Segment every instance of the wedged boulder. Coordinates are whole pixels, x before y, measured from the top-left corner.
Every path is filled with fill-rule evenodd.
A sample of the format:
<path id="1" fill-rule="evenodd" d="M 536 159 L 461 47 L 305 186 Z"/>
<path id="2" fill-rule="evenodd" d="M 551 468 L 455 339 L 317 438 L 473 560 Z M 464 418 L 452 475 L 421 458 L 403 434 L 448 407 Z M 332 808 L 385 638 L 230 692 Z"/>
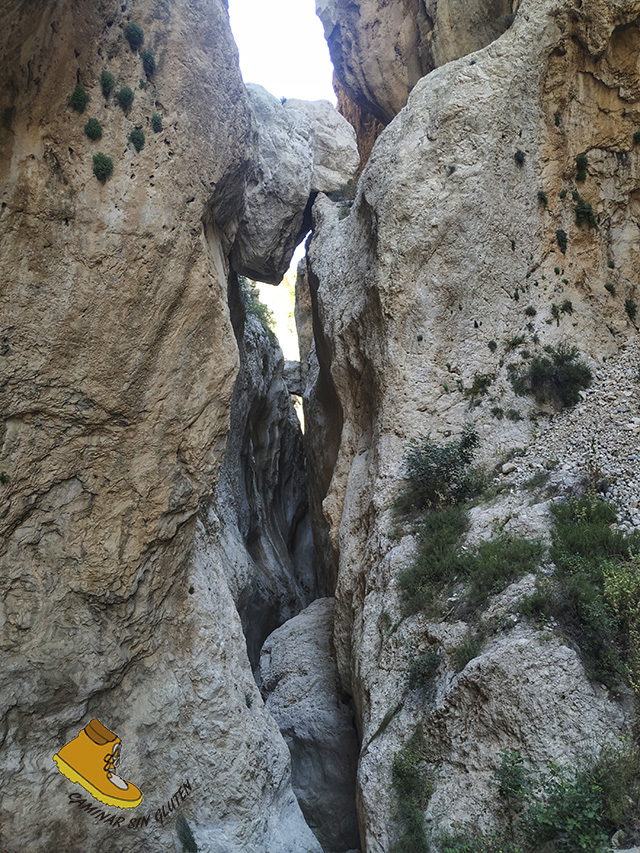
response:
<path id="1" fill-rule="evenodd" d="M 354 178 L 359 164 L 359 158 L 354 130 L 327 101 L 308 102 L 292 99 L 282 103 L 261 86 L 249 84 L 247 88 L 256 126 L 258 158 L 253 180 L 249 181 L 246 191 L 245 209 L 231 257 L 236 272 L 257 280 L 278 284 L 289 266 L 293 252 L 310 228 L 310 205 L 318 192 L 336 192 Z"/>
<path id="2" fill-rule="evenodd" d="M 267 709 L 275 719 L 290 749 L 292 761 L 292 785 L 306 820 L 326 852 L 341 853 L 359 848 L 359 837 L 355 803 L 355 782 L 359 747 L 351 706 L 340 691 L 332 643 L 333 617 L 333 599 L 318 599 L 305 610 L 270 635 L 263 647 L 260 663 L 263 693 Z"/>

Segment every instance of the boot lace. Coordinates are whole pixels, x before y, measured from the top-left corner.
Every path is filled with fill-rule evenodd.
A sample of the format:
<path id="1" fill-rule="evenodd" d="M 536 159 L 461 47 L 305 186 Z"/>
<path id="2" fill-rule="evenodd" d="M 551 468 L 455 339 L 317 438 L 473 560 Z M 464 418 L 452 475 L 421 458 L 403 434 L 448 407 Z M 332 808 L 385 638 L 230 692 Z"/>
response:
<path id="1" fill-rule="evenodd" d="M 114 751 L 104 756 L 104 771 L 108 774 L 116 775 L 116 769 L 120 761 L 120 754 L 119 745 L 117 745 Z"/>

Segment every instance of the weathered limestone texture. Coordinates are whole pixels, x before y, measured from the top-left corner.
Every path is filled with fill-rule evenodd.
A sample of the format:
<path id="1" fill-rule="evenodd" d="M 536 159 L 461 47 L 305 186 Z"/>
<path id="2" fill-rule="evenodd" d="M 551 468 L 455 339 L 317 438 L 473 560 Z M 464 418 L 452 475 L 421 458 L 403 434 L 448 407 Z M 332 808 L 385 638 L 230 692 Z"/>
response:
<path id="1" fill-rule="evenodd" d="M 359 163 L 355 132 L 328 101 L 309 102 L 291 99 L 282 103 L 261 86 L 249 84 L 247 88 L 257 129 L 258 145 L 258 160 L 254 178 L 247 186 L 245 212 L 238 231 L 232 257 L 235 271 L 257 280 L 278 284 L 289 266 L 294 249 L 310 229 L 310 206 L 318 192 L 336 192 L 355 176 Z"/>
<path id="2" fill-rule="evenodd" d="M 329 486 L 324 492 L 318 479 L 312 486 L 313 501 L 321 501 L 329 536 L 339 559 L 335 620 L 336 653 L 343 685 L 353 695 L 365 745 L 405 694 L 408 650 L 424 650 L 431 636 L 458 642 L 467 630 L 464 623 L 435 625 L 416 615 L 404 621 L 400 640 L 385 627 L 402 618 L 395 579 L 412 557 L 412 538 L 394 544 L 387 535 L 394 525 L 391 507 L 401 482 L 403 453 L 408 439 L 429 432 L 440 442 L 470 419 L 476 421 L 486 462 L 530 441 L 530 413 L 540 414 L 531 397 L 516 397 L 507 378 L 508 363 L 523 363 L 546 345 L 575 345 L 591 368 L 614 355 L 638 331 L 624 304 L 633 299 L 640 262 L 638 215 L 640 148 L 633 145 L 633 132 L 640 126 L 639 1 L 522 0 L 512 27 L 484 49 L 435 69 L 415 85 L 405 106 L 378 138 L 347 218 L 323 195 L 315 203 L 309 274 L 319 366 L 308 387 L 305 419 L 309 435 L 315 407 L 318 420 L 341 408 L 340 446 Z M 432 808 L 461 815 L 494 767 L 487 764 L 493 749 L 512 747 L 543 763 L 554 753 L 570 756 L 601 732 L 588 707 L 597 705 L 603 733 L 621 732 L 625 724 L 621 707 L 587 683 L 574 653 L 554 638 L 548 647 L 548 666 L 556 674 L 519 694 L 519 668 L 505 674 L 502 659 L 529 660 L 532 652 L 518 650 L 526 634 L 513 633 L 488 648 L 477 667 L 455 679 L 448 663 L 435 709 L 408 705 L 370 745 L 359 766 L 360 819 L 367 851 L 387 851 L 394 838 L 391 759 L 422 718 L 426 730 L 450 712 L 434 761 L 439 786 L 447 775 L 446 793 L 435 793 Z M 497 710 L 500 694 L 518 701 L 523 727 L 517 730 L 503 715 L 467 714 L 474 702 L 461 696 L 466 689 Z M 484 750 L 482 760 L 460 758 L 460 773 L 446 773 L 457 761 L 460 740 Z M 581 198 L 593 207 L 593 223 L 576 221 Z M 497 404 L 523 420 L 496 419 L 490 411 Z M 586 180 L 577 181 L 576 155 L 587 156 Z M 475 380 L 488 376 L 488 395 L 472 395 Z M 532 731 L 542 706 L 549 715 L 538 736 Z M 557 701 L 556 691 L 576 697 L 576 705 Z M 323 406 L 314 387 L 333 389 Z M 559 246 L 557 230 L 567 233 L 566 253 Z M 614 283 L 615 295 L 603 285 Z"/>
<path id="3" fill-rule="evenodd" d="M 0 486 L 2 665 L 0 669 L 1 848 L 8 853 L 51 851 L 165 851 L 175 843 L 175 813 L 161 825 L 153 816 L 188 777 L 193 791 L 180 807 L 202 851 L 319 851 L 291 790 L 288 752 L 275 724 L 264 711 L 251 674 L 240 623 L 222 566 L 188 562 L 199 505 L 210 498 L 224 453 L 239 359 L 227 301 L 228 255 L 242 211 L 245 177 L 254 160 L 252 121 L 223 0 L 119 3 L 82 0 L 42 4 L 28 1 L 3 4 L 0 12 L 1 372 L 0 469 L 11 479 Z M 144 797 L 134 816 L 151 816 L 149 826 L 134 830 L 109 826 L 70 805 L 68 794 L 81 790 L 56 771 L 51 756 L 95 715 L 123 741 L 122 775 L 141 787 Z M 140 58 L 124 40 L 123 28 L 129 20 L 141 26 L 158 65 L 147 86 Z M 136 92 L 128 114 L 99 89 L 102 69 Z M 92 174 L 92 156 L 100 150 L 114 159 L 114 173 L 103 186 Z M 67 106 L 77 81 L 85 86 L 91 100 L 82 115 Z M 89 117 L 99 118 L 104 137 L 92 143 L 82 130 Z M 147 141 L 139 154 L 126 141 L 134 126 L 143 127 Z M 165 129 L 153 134 L 150 117 L 161 112 Z"/>
<path id="4" fill-rule="evenodd" d="M 230 301 L 234 323 L 237 327 L 241 366 L 231 405 L 231 422 L 225 457 L 220 471 L 214 499 L 202 515 L 210 562 L 222 564 L 242 622 L 251 664 L 257 668 L 261 645 L 270 633 L 305 607 L 316 597 L 316 574 L 308 506 L 308 488 L 300 427 L 291 402 L 290 391 L 284 380 L 284 358 L 274 336 L 267 333 L 255 316 L 241 322 L 238 297 Z"/>
<path id="5" fill-rule="evenodd" d="M 359 836 L 355 804 L 355 786 L 359 747 L 351 706 L 342 699 L 338 675 L 332 648 L 333 599 L 317 599 L 306 609 L 270 635 L 263 647 L 260 660 L 260 672 L 266 707 L 278 724 L 288 744 L 292 758 L 292 785 L 307 821 L 326 851 L 338 853 L 359 848 Z"/>
<path id="6" fill-rule="evenodd" d="M 385 125 L 404 107 L 410 91 L 420 78 L 437 67 L 481 48 L 500 36 L 513 20 L 513 0 L 408 0 L 390 3 L 384 0 L 316 0 L 316 11 L 322 22 L 339 86 L 353 103 Z"/>

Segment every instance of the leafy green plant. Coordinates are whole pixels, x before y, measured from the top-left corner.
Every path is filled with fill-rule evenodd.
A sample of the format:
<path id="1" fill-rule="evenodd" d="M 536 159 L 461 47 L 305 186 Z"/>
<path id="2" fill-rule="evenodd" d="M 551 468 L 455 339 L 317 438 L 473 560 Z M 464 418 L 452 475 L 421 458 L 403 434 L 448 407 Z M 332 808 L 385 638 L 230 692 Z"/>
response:
<path id="1" fill-rule="evenodd" d="M 596 221 L 594 212 L 591 204 L 584 200 L 577 191 L 573 191 L 573 198 L 576 203 L 575 207 L 576 223 L 580 226 L 584 221 L 591 227 L 596 227 Z"/>
<path id="2" fill-rule="evenodd" d="M 259 291 L 255 283 L 243 276 L 239 276 L 240 291 L 242 299 L 247 315 L 256 317 L 273 342 L 275 339 L 273 329 L 275 326 L 275 319 L 271 310 L 259 299 Z"/>
<path id="3" fill-rule="evenodd" d="M 82 84 L 78 83 L 69 99 L 69 104 L 72 108 L 74 110 L 80 113 L 84 112 L 90 98 L 88 93 Z"/>
<path id="4" fill-rule="evenodd" d="M 525 310 L 525 312 L 524 312 L 526 316 L 531 317 L 535 316 L 537 312 L 535 307 L 531 305 L 529 305 Z"/>
<path id="5" fill-rule="evenodd" d="M 152 114 L 151 122 L 151 126 L 154 133 L 160 133 L 163 129 L 163 123 L 162 116 L 158 113 Z"/>
<path id="6" fill-rule="evenodd" d="M 583 153 L 576 156 L 576 181 L 581 182 L 585 181 L 587 176 L 588 160 L 587 156 Z"/>
<path id="7" fill-rule="evenodd" d="M 9 474 L 4 470 L 3 470 L 1 471 L 0 472 L 0 484 L 3 485 L 7 485 L 11 480 L 11 478 Z"/>
<path id="8" fill-rule="evenodd" d="M 144 41 L 144 33 L 141 27 L 133 23 L 128 23 L 124 29 L 124 35 L 132 51 L 136 51 L 140 48 Z"/>
<path id="9" fill-rule="evenodd" d="M 505 341 L 505 351 L 510 352 L 519 347 L 525 342 L 525 335 L 517 335 Z"/>
<path id="10" fill-rule="evenodd" d="M 573 314 L 573 308 L 572 303 L 569 299 L 565 299 L 560 306 L 560 313 Z"/>
<path id="11" fill-rule="evenodd" d="M 134 98 L 134 91 L 128 86 L 118 90 L 115 97 L 119 105 L 126 114 L 129 111 L 132 105 Z"/>
<path id="12" fill-rule="evenodd" d="M 496 351 L 498 346 L 496 341 L 491 339 L 488 343 L 488 347 L 492 353 Z"/>
<path id="13" fill-rule="evenodd" d="M 564 188 L 560 191 L 559 196 L 559 198 L 563 200 L 567 195 L 567 190 L 568 189 Z"/>
<path id="14" fill-rule="evenodd" d="M 625 311 L 627 315 L 632 322 L 635 322 L 637 311 L 637 305 L 635 301 L 630 298 L 626 298 L 624 303 Z"/>
<path id="15" fill-rule="evenodd" d="M 429 433 L 409 442 L 405 457 L 408 484 L 407 489 L 408 497 L 417 509 L 432 509 L 458 503 L 471 497 L 481 489 L 482 479 L 478 472 L 470 467 L 475 451 L 479 444 L 479 438 L 475 427 L 469 423 L 464 426 L 459 438 L 454 439 L 443 445 L 436 444 Z"/>
<path id="16" fill-rule="evenodd" d="M 102 138 L 103 132 L 102 127 L 99 121 L 95 118 L 91 118 L 85 125 L 84 130 L 85 133 L 93 142 Z"/>
<path id="17" fill-rule="evenodd" d="M 145 135 L 141 128 L 135 127 L 137 128 L 132 129 L 127 140 L 133 144 L 138 153 L 144 147 L 145 141 Z"/>
<path id="18" fill-rule="evenodd" d="M 567 236 L 566 232 L 562 229 L 556 229 L 556 237 L 558 245 L 562 253 L 566 255 L 567 243 Z"/>
<path id="19" fill-rule="evenodd" d="M 476 398 L 488 394 L 488 389 L 494 380 L 495 378 L 495 374 L 481 374 L 476 372 L 474 375 L 471 387 L 463 389 L 465 396 L 469 397 L 472 404 L 476 402 Z"/>
<path id="20" fill-rule="evenodd" d="M 411 660 L 408 675 L 408 685 L 410 689 L 418 689 L 424 692 L 428 692 L 432 687 L 434 678 L 441 661 L 440 655 L 435 650 L 427 650 L 427 651 Z"/>
<path id="21" fill-rule="evenodd" d="M 156 60 L 154 51 L 149 48 L 146 48 L 141 51 L 140 55 L 145 73 L 148 77 L 152 76 L 156 69 Z"/>
<path id="22" fill-rule="evenodd" d="M 502 420 L 504 416 L 504 412 L 502 408 L 498 406 L 496 406 L 491 408 L 490 412 L 491 412 L 492 416 L 499 420 Z"/>
<path id="23" fill-rule="evenodd" d="M 505 413 L 507 419 L 513 422 L 518 422 L 523 420 L 521 413 L 517 410 L 513 408 L 509 408 Z"/>
<path id="24" fill-rule="evenodd" d="M 424 736 L 420 725 L 407 744 L 394 757 L 392 768 L 392 786 L 397 798 L 398 817 L 401 825 L 401 835 L 391 849 L 391 853 L 429 853 L 430 849 L 424 828 L 424 813 L 433 789 L 425 773 L 424 762 L 420 754 L 423 747 Z"/>
<path id="25" fill-rule="evenodd" d="M 113 160 L 108 156 L 101 152 L 99 152 L 93 156 L 93 172 L 95 176 L 103 185 L 113 172 Z"/>
<path id="26" fill-rule="evenodd" d="M 634 144 L 640 144 L 640 130 L 638 130 L 634 132 L 633 139 Z"/>
<path id="27" fill-rule="evenodd" d="M 525 154 L 522 150 L 518 149 L 514 154 L 514 159 L 516 163 L 520 166 L 524 165 L 525 159 Z"/>
<path id="28" fill-rule="evenodd" d="M 108 70 L 103 70 L 100 76 L 100 84 L 103 95 L 106 98 L 108 98 L 115 85 L 115 79 L 113 75 Z"/>
<path id="29" fill-rule="evenodd" d="M 537 196 L 539 203 L 540 203 L 546 207 L 548 203 L 548 199 L 547 195 L 544 191 L 540 190 L 539 190 L 537 194 Z"/>
<path id="30" fill-rule="evenodd" d="M 481 652 L 483 645 L 482 639 L 477 631 L 469 631 L 464 640 L 451 651 L 456 672 L 461 672 L 471 660 L 475 659 Z"/>
<path id="31" fill-rule="evenodd" d="M 608 268 L 613 269 L 615 268 L 615 264 L 613 260 L 609 260 L 611 261 L 608 261 Z"/>
<path id="32" fill-rule="evenodd" d="M 580 400 L 580 391 L 590 386 L 592 381 L 592 373 L 588 366 L 579 359 L 579 353 L 576 348 L 561 344 L 556 348 L 549 346 L 544 348 L 547 355 L 536 355 L 524 370 L 519 370 L 512 365 L 508 367 L 513 388 L 517 395 L 532 394 L 538 403 L 551 402 L 557 409 L 573 405 Z"/>
<path id="33" fill-rule="evenodd" d="M 616 289 L 614 284 L 610 282 L 606 282 L 604 286 L 607 291 L 613 296 L 617 295 L 616 294 Z"/>

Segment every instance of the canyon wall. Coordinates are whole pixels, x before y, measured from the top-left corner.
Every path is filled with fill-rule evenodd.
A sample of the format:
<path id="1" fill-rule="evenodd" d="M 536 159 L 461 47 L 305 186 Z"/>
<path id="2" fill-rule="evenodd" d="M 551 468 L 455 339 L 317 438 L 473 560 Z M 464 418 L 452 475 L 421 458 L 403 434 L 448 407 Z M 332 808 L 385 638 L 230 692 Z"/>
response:
<path id="1" fill-rule="evenodd" d="M 479 459 L 491 467 L 516 451 L 541 466 L 553 456 L 567 479 L 599 464 L 607 476 L 620 469 L 621 491 L 634 500 L 620 508 L 622 521 L 634 528 L 639 485 L 632 464 L 607 458 L 597 422 L 581 416 L 579 434 L 563 428 L 551 454 L 543 438 L 553 410 L 516 394 L 509 378 L 546 347 L 575 346 L 600 382 L 609 382 L 602 370 L 630 377 L 635 365 L 627 344 L 637 333 L 634 304 L 640 266 L 638 206 L 640 151 L 633 137 L 640 125 L 639 3 L 523 0 L 510 27 L 487 47 L 463 41 L 442 59 L 447 61 L 416 82 L 385 32 L 387 11 L 373 3 L 347 4 L 358 26 L 382 35 L 364 52 L 349 38 L 362 78 L 358 95 L 387 126 L 376 141 L 349 214 L 321 195 L 316 202 L 308 257 L 317 357 L 312 353 L 307 394 L 307 437 L 315 409 L 318 423 L 340 415 L 340 439 L 328 489 L 326 465 L 315 470 L 313 485 L 338 564 L 334 636 L 343 686 L 353 695 L 363 739 L 358 781 L 365 850 L 388 851 L 398 835 L 391 771 L 393 759 L 421 722 L 435 791 L 426 810 L 427 827 L 434 832 L 473 813 L 503 749 L 520 749 L 532 761 L 570 760 L 599 740 L 629 730 L 629 704 L 589 684 L 575 651 L 555 634 L 544 652 L 526 624 L 495 638 L 458 676 L 449 653 L 471 630 L 465 620 L 432 621 L 422 614 L 405 617 L 397 581 L 400 571 L 410 565 L 416 539 L 406 530 L 398 536 L 392 507 L 404 479 L 403 455 L 410 439 L 429 433 L 440 444 L 471 420 L 480 435 Z M 549 501 L 538 496 L 536 510 L 527 509 L 531 496 L 516 481 L 504 480 L 519 496 L 488 511 L 493 523 L 477 535 L 487 538 L 503 528 L 549 538 Z M 442 656 L 431 701 L 419 701 L 406 684 L 411 658 L 431 649 Z M 515 593 L 495 605 L 499 617 L 510 620 Z M 637 391 L 628 377 L 619 392 L 636 409 Z M 388 90 L 399 66 L 406 77 L 394 100 Z M 341 20 L 331 31 L 344 55 L 345 29 Z M 344 57 L 335 70 L 343 83 L 350 66 Z M 328 12 L 341 4 L 318 4 L 327 31 Z M 622 435 L 626 427 L 624 405 L 617 416 Z M 315 388 L 332 388 L 324 405 Z M 571 695 L 571 707 L 557 700 Z"/>
<path id="2" fill-rule="evenodd" d="M 319 851 L 291 788 L 289 751 L 260 696 L 252 671 L 265 635 L 314 599 L 316 585 L 307 514 L 306 484 L 299 429 L 282 376 L 282 354 L 255 319 L 248 319 L 227 257 L 246 227 L 247 185 L 258 185 L 261 123 L 242 82 L 224 1 L 38 2 L 5 3 L 0 13 L 1 55 L 0 202 L 2 309 L 0 468 L 2 687 L 0 848 L 5 851 L 167 850 L 192 833 L 201 851 Z M 51 758 L 95 716 L 123 740 L 121 775 L 142 789 L 143 803 L 127 813 L 106 804 L 102 813 L 86 813 L 69 796 L 83 790 L 62 777 Z M 350 173 L 333 170 L 332 147 L 321 134 L 329 104 L 296 108 L 306 134 L 297 147 L 315 179 L 286 215 L 301 223 L 311 194 L 348 180 L 358 164 L 353 131 L 336 112 L 333 127 L 346 131 Z M 142 28 L 147 59 L 124 36 L 130 23 Z M 92 172 L 97 154 L 111 158 L 112 174 Z"/>

